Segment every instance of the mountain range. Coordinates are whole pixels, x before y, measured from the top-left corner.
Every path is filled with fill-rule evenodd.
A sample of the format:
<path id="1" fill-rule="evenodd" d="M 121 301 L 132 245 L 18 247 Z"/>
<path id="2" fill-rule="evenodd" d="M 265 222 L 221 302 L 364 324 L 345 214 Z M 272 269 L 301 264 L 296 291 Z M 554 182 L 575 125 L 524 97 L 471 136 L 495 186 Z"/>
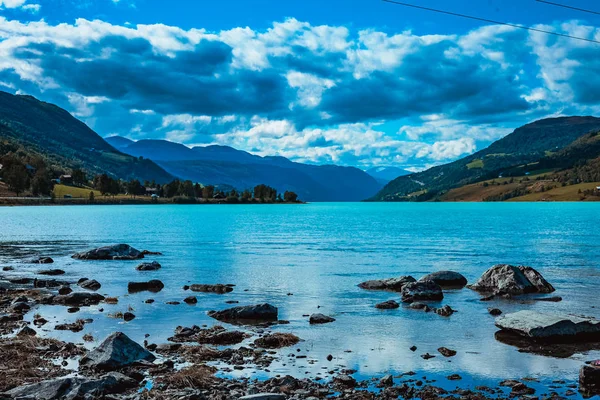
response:
<path id="1" fill-rule="evenodd" d="M 216 145 L 190 147 L 169 141 L 152 139 L 133 141 L 117 136 L 105 138 L 107 142 L 126 154 L 153 160 L 169 173 L 182 179 L 208 184 L 214 184 L 241 189 L 251 188 L 262 183 L 276 188 L 281 192 L 288 190 L 296 192 L 302 199 L 309 201 L 359 201 L 374 195 L 383 185 L 367 173 L 357 168 L 332 165 L 312 165 L 293 162 L 284 157 L 270 156 L 263 157 L 229 147 Z"/>
<path id="2" fill-rule="evenodd" d="M 391 181 L 371 200 L 378 201 L 474 200 L 504 200 L 547 190 L 558 182 L 562 186 L 600 181 L 595 167 L 600 155 L 600 148 L 595 145 L 600 127 L 600 118 L 585 116 L 552 118 L 536 121 L 521 127 L 505 137 L 493 143 L 489 147 L 451 163 L 434 167 L 422 172 L 399 177 Z M 546 183 L 536 185 L 530 184 L 531 176 Z M 499 178 L 503 178 L 501 188 L 490 189 L 490 184 L 499 186 Z M 583 167 L 587 167 L 589 173 L 574 172 L 575 167 L 581 172 Z M 514 177 L 523 177 L 516 181 Z M 568 180 L 564 176 L 572 176 Z"/>

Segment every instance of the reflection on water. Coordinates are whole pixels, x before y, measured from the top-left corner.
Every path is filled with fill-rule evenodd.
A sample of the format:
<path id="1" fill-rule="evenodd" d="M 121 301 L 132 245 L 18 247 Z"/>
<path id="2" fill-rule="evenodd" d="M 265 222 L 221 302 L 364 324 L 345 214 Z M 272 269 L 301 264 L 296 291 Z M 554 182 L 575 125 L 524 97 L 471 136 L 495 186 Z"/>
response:
<path id="1" fill-rule="evenodd" d="M 445 382 L 444 376 L 456 373 L 463 375 L 462 384 L 494 382 L 506 378 L 536 377 L 546 382 L 557 378 L 574 380 L 583 361 L 600 357 L 599 351 L 585 354 L 578 350 L 566 358 L 552 358 L 524 352 L 495 340 L 494 318 L 487 313 L 487 307 L 498 307 L 506 313 L 523 309 L 568 312 L 600 317 L 596 295 L 600 279 L 600 207 L 590 204 L 316 204 L 288 206 L 105 206 L 0 208 L 0 265 L 14 265 L 15 271 L 2 273 L 19 276 L 37 271 L 41 267 L 17 262 L 37 254 L 53 256 L 56 267 L 67 271 L 65 281 L 86 276 L 102 283 L 101 294 L 120 297 L 117 305 L 104 304 L 69 315 L 63 307 L 47 307 L 39 312 L 52 323 L 44 327 L 53 336 L 53 322 L 73 321 L 77 318 L 95 318 L 81 333 L 65 333 L 66 338 L 80 342 L 86 332 L 99 339 L 118 328 L 140 342 L 149 333 L 151 342 L 160 343 L 173 334 L 175 327 L 217 323 L 206 315 L 207 310 L 228 308 L 227 300 L 237 300 L 242 304 L 269 302 L 279 308 L 281 318 L 291 322 L 273 329 L 296 334 L 305 340 L 293 348 L 280 351 L 285 356 L 270 368 L 271 372 L 243 370 L 233 374 L 256 376 L 291 373 L 300 376 L 328 376 L 327 370 L 336 365 L 358 370 L 358 377 L 411 371 L 442 380 L 453 389 L 457 382 Z M 459 270 L 472 282 L 486 269 L 496 263 L 526 264 L 535 267 L 558 289 L 555 294 L 565 299 L 559 303 L 505 301 L 480 302 L 478 294 L 467 289 L 447 291 L 443 303 L 459 311 L 448 318 L 403 307 L 395 310 L 375 310 L 375 303 L 399 297 L 393 293 L 364 291 L 355 286 L 364 280 L 407 275 L 418 277 L 439 269 Z M 160 251 L 165 255 L 146 257 L 163 264 L 159 271 L 135 271 L 136 261 L 80 261 L 69 258 L 74 252 L 113 243 L 127 243 L 139 249 Z M 166 301 L 181 301 L 190 294 L 181 287 L 193 283 L 230 283 L 238 285 L 228 294 L 192 293 L 198 297 L 197 305 L 166 305 Z M 166 286 L 160 293 L 127 293 L 127 282 L 160 279 Z M 306 315 L 317 311 L 337 318 L 335 323 L 310 327 Z M 122 312 L 131 307 L 137 318 L 127 324 L 107 317 L 108 313 Z M 459 351 L 456 357 L 446 359 L 436 352 L 441 345 Z M 426 361 L 419 356 L 427 352 L 438 356 Z M 305 354 L 308 358 L 287 357 L 291 353 Z M 328 354 L 335 356 L 332 362 L 325 360 Z M 408 349 L 414 345 L 419 348 L 414 353 Z M 152 297 L 154 304 L 143 303 Z"/>

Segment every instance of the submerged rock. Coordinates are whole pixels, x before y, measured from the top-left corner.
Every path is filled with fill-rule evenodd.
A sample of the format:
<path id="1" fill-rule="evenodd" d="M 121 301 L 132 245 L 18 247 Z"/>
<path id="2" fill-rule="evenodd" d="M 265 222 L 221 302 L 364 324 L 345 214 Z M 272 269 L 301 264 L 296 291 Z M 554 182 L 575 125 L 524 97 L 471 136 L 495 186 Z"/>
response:
<path id="1" fill-rule="evenodd" d="M 143 291 L 149 291 L 155 293 L 160 292 L 164 288 L 164 284 L 159 280 L 151 280 L 147 282 L 128 282 L 128 293 L 135 293 Z"/>
<path id="2" fill-rule="evenodd" d="M 309 323 L 312 324 L 321 324 L 330 323 L 335 321 L 335 318 L 330 317 L 320 313 L 313 313 L 309 318 Z"/>
<path id="3" fill-rule="evenodd" d="M 141 346 L 132 340 L 122 332 L 115 332 L 107 337 L 99 346 L 85 355 L 80 361 L 80 366 L 94 369 L 111 371 L 125 367 L 142 360 L 152 362 L 157 358 Z"/>
<path id="4" fill-rule="evenodd" d="M 96 293 L 82 292 L 73 292 L 66 295 L 58 295 L 53 298 L 53 303 L 56 304 L 70 306 L 84 306 L 97 305 L 106 298 L 101 295 Z"/>
<path id="5" fill-rule="evenodd" d="M 579 390 L 584 396 L 589 397 L 597 395 L 600 395 L 600 360 L 598 360 L 583 366 L 580 370 L 579 377 Z"/>
<path id="6" fill-rule="evenodd" d="M 406 303 L 410 303 L 414 301 L 439 301 L 443 299 L 443 293 L 441 287 L 431 280 L 426 280 L 424 281 L 420 281 L 407 284 L 402 291 L 402 301 Z"/>
<path id="7" fill-rule="evenodd" d="M 438 347 L 438 352 L 441 354 L 445 357 L 452 357 L 456 355 L 458 353 L 454 350 L 452 350 L 445 347 L 440 347 L 439 349 Z"/>
<path id="8" fill-rule="evenodd" d="M 428 274 L 418 280 L 423 281 L 429 280 L 433 281 L 441 287 L 444 288 L 461 288 L 467 285 L 467 279 L 461 274 L 457 272 L 451 271 L 439 271 Z"/>
<path id="9" fill-rule="evenodd" d="M 263 303 L 263 304 L 235 307 L 219 311 L 209 311 L 208 315 L 213 318 L 223 321 L 276 321 L 278 317 L 278 309 L 275 307 L 267 303 Z"/>
<path id="10" fill-rule="evenodd" d="M 41 256 L 33 259 L 28 260 L 27 263 L 42 264 L 49 264 L 54 263 L 54 260 L 50 257 L 45 257 Z"/>
<path id="11" fill-rule="evenodd" d="M 53 276 L 61 275 L 65 274 L 65 271 L 60 269 L 50 269 L 48 270 L 42 270 L 38 271 L 39 276 L 40 275 L 44 275 Z"/>
<path id="12" fill-rule="evenodd" d="M 416 282 L 415 278 L 411 276 L 399 276 L 401 277 L 378 280 L 372 280 L 361 283 L 358 286 L 363 289 L 370 290 L 385 290 L 398 292 L 402 291 L 404 286 L 409 283 Z"/>
<path id="13" fill-rule="evenodd" d="M 136 270 L 141 271 L 153 271 L 157 270 L 161 268 L 161 264 L 156 261 L 152 261 L 154 262 L 146 262 L 139 264 L 136 268 Z"/>
<path id="14" fill-rule="evenodd" d="M 144 254 L 136 249 L 126 244 L 117 244 L 119 245 L 106 246 L 87 251 L 74 254 L 71 258 L 87 260 L 131 260 L 144 258 Z"/>
<path id="15" fill-rule="evenodd" d="M 138 385 L 135 380 L 119 373 L 113 372 L 96 379 L 83 377 L 66 377 L 47 380 L 32 384 L 16 387 L 5 393 L 12 398 L 16 398 L 46 400 L 97 398 L 107 395 L 121 393 L 134 388 Z"/>
<path id="16" fill-rule="evenodd" d="M 584 318 L 568 315 L 552 314 L 548 314 L 525 310 L 498 317 L 495 321 L 496 326 L 503 330 L 509 331 L 534 340 L 557 340 L 569 342 L 586 339 L 595 340 L 600 340 L 600 320 L 589 318 Z"/>
<path id="17" fill-rule="evenodd" d="M 379 309 L 394 309 L 399 308 L 399 304 L 394 300 L 389 300 L 384 302 L 376 304 L 376 306 L 375 307 Z"/>
<path id="18" fill-rule="evenodd" d="M 531 267 L 523 266 L 515 266 L 504 264 L 500 264 L 492 267 L 486 271 L 476 283 L 470 286 L 471 289 L 482 292 L 490 292 L 498 294 L 518 295 L 532 293 L 550 293 L 555 291 L 554 287 L 543 278 L 541 274 Z"/>
<path id="19" fill-rule="evenodd" d="M 220 284 L 192 284 L 189 289 L 195 292 L 203 292 L 210 293 L 223 294 L 228 293 L 233 291 L 233 287 L 228 285 Z"/>

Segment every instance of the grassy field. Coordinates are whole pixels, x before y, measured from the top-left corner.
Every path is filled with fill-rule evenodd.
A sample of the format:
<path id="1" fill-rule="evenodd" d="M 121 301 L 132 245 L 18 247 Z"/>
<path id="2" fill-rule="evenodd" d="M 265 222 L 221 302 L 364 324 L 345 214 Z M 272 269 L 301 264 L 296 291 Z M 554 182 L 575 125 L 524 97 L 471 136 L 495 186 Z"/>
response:
<path id="1" fill-rule="evenodd" d="M 476 159 L 466 165 L 468 169 L 480 169 L 484 167 L 484 163 L 482 159 Z"/>
<path id="2" fill-rule="evenodd" d="M 94 192 L 94 197 L 99 198 L 102 196 L 100 192 L 96 190 L 90 188 L 84 187 L 83 188 L 64 185 L 58 184 L 54 186 L 54 193 L 57 198 L 64 198 L 65 195 L 70 195 L 74 198 L 81 198 L 88 199 L 90 191 Z"/>
<path id="3" fill-rule="evenodd" d="M 586 197 L 578 191 L 592 190 L 599 186 L 600 186 L 600 182 L 593 183 L 584 183 L 562 187 L 562 186 L 543 192 L 537 192 L 518 197 L 508 200 L 509 201 L 600 201 L 600 196 L 588 196 Z"/>

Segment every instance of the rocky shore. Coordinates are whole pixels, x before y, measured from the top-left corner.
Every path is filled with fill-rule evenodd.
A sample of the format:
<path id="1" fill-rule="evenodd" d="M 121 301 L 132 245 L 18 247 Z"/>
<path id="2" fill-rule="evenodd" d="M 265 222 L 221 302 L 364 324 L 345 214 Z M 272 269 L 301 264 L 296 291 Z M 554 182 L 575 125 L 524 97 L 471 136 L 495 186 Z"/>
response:
<path id="1" fill-rule="evenodd" d="M 413 372 L 356 379 L 356 371 L 345 368 L 335 361 L 340 356 L 332 353 L 325 358 L 323 373 L 311 378 L 300 379 L 287 375 L 278 375 L 269 379 L 229 378 L 227 372 L 248 369 L 269 372 L 274 362 L 291 362 L 308 357 L 302 350 L 302 338 L 284 330 L 288 321 L 280 319 L 279 308 L 268 303 L 235 305 L 207 313 L 216 322 L 211 326 L 178 326 L 166 343 L 152 343 L 149 338 L 138 344 L 116 328 L 107 338 L 81 337 L 85 343 L 101 339 L 95 347 L 42 337 L 39 330 L 49 322 L 36 312 L 46 306 L 66 307 L 69 313 L 76 313 L 85 307 L 116 303 L 119 299 L 95 293 L 102 286 L 101 277 L 86 277 L 73 281 L 59 278 L 65 271 L 41 267 L 36 277 L 0 276 L 0 399 L 259 399 L 469 399 L 564 399 L 579 394 L 584 397 L 600 395 L 600 361 L 592 360 L 582 365 L 578 382 L 556 381 L 542 389 L 527 379 L 505 380 L 492 387 L 479 385 L 469 388 L 448 389 L 447 382 L 459 382 L 464 378 L 457 374 L 447 375 L 444 382 Z M 443 305 L 445 290 L 474 290 L 481 293 L 481 308 L 493 297 L 517 302 L 524 295 L 536 295 L 535 300 L 559 299 L 548 295 L 556 290 L 536 269 L 521 266 L 497 265 L 484 272 L 478 281 L 469 286 L 466 277 L 454 271 L 438 271 L 418 279 L 407 276 L 358 283 L 360 289 L 390 292 L 396 299 L 372 305 L 384 312 L 402 307 L 417 312 L 432 312 L 436 318 L 451 318 L 456 311 L 450 304 Z M 576 351 L 600 348 L 600 321 L 582 316 L 539 313 L 527 310 L 506 314 L 496 308 L 490 308 L 489 313 L 496 317 L 499 341 L 541 351 Z M 121 244 L 73 254 L 75 262 L 90 260 L 141 260 L 149 257 L 159 257 L 160 253 L 138 250 L 128 245 Z M 129 283 L 129 292 L 159 292 L 165 287 L 161 281 L 152 278 L 152 273 L 162 267 L 157 261 L 140 261 L 138 268 L 149 280 Z M 183 288 L 193 292 L 221 296 L 236 290 L 234 285 L 197 283 Z M 462 350 L 440 346 L 435 354 L 421 354 L 424 363 L 435 356 L 450 360 Z M 335 324 L 337 318 L 321 313 L 306 315 L 306 325 Z M 94 320 L 88 318 L 54 326 L 56 330 L 80 331 Z M 132 310 L 112 317 L 130 322 L 137 317 Z M 50 257 L 37 257 L 24 262 L 35 264 L 53 264 Z M 197 298 L 193 295 L 181 300 L 189 304 L 196 304 Z M 14 272 L 14 266 L 3 266 L 4 272 Z"/>

